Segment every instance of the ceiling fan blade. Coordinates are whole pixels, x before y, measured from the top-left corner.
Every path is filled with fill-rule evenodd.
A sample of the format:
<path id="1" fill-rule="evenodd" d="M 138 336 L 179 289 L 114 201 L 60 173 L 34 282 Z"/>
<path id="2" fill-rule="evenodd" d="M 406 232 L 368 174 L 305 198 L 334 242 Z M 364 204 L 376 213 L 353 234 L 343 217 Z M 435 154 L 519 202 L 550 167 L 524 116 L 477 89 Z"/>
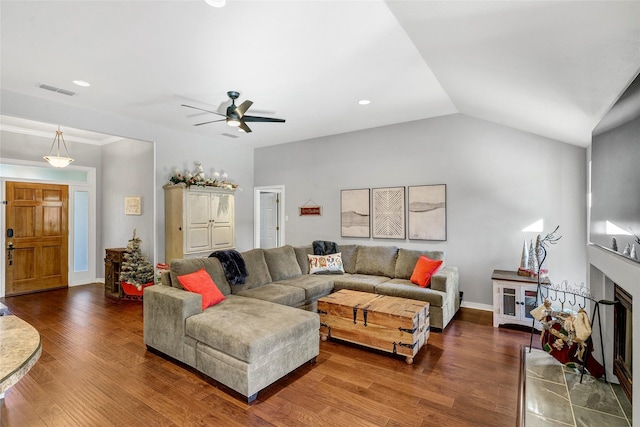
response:
<path id="1" fill-rule="evenodd" d="M 216 122 L 226 121 L 226 118 L 221 119 L 217 120 L 216 120 L 204 122 L 196 124 L 193 125 L 195 126 L 199 126 Z"/>
<path id="2" fill-rule="evenodd" d="M 246 112 L 251 106 L 253 102 L 249 100 L 246 100 L 236 108 L 236 112 L 237 112 L 240 118 L 242 118 Z"/>
<path id="3" fill-rule="evenodd" d="M 244 115 L 242 119 L 247 122 L 275 122 L 284 123 L 285 119 L 274 118 L 268 117 L 252 116 L 248 116 Z"/>
<path id="4" fill-rule="evenodd" d="M 226 117 L 225 115 L 214 111 L 204 109 L 197 107 L 192 106 L 184 104 L 181 104 L 181 106 L 198 110 L 209 113 L 211 113 L 225 117 Z"/>
<path id="5" fill-rule="evenodd" d="M 243 130 L 245 133 L 249 133 L 253 131 L 243 122 L 245 121 L 240 121 L 240 125 L 239 128 Z"/>

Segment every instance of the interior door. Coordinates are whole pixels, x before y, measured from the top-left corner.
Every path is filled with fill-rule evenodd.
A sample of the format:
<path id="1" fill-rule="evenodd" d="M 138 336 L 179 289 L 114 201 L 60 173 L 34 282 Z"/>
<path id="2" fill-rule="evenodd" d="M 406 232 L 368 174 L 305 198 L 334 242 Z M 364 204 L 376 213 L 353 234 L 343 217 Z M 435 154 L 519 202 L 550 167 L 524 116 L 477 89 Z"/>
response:
<path id="1" fill-rule="evenodd" d="M 68 186 L 64 185 L 11 182 L 6 182 L 6 228 L 5 232 L 6 252 L 5 266 L 6 276 L 6 296 L 46 290 L 68 286 Z"/>
<path id="2" fill-rule="evenodd" d="M 261 218 L 260 225 L 260 248 L 266 249 L 270 248 L 274 248 L 278 246 L 278 194 L 271 192 L 260 192 L 260 214 Z"/>

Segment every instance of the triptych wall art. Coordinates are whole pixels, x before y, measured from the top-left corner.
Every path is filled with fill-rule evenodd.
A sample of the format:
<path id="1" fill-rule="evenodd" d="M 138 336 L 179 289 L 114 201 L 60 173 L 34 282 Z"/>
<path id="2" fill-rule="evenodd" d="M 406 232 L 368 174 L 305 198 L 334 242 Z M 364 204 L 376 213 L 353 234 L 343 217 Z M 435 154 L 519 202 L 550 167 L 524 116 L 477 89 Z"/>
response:
<path id="1" fill-rule="evenodd" d="M 408 186 L 379 188 L 369 189 L 354 189 L 341 191 L 341 237 L 370 237 L 384 239 L 405 239 L 446 241 L 446 184 L 434 185 Z"/>

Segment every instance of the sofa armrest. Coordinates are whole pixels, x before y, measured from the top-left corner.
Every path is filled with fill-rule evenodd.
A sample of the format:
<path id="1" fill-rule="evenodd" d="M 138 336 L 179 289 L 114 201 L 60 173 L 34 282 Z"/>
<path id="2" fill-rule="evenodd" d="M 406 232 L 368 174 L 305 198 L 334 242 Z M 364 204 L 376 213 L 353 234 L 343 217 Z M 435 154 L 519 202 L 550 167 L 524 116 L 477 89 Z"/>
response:
<path id="1" fill-rule="evenodd" d="M 450 266 L 446 266 L 433 275 L 431 279 L 431 289 L 447 293 L 453 293 L 458 300 L 459 288 L 459 273 L 457 267 Z"/>
<path id="2" fill-rule="evenodd" d="M 185 322 L 188 317 L 202 312 L 202 295 L 160 284 L 145 288 L 143 300 L 144 341 L 146 345 L 164 353 L 180 361 L 184 361 L 183 349 L 185 334 Z"/>

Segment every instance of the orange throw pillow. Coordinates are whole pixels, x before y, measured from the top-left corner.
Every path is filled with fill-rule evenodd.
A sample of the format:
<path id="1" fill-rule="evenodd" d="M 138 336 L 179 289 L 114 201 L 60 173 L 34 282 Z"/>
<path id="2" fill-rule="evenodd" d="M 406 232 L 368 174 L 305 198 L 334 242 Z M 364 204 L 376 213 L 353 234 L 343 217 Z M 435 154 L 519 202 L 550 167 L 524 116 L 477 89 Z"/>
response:
<path id="1" fill-rule="evenodd" d="M 222 293 L 217 287 L 211 277 L 203 267 L 198 271 L 177 277 L 181 285 L 188 291 L 202 295 L 202 308 L 203 310 L 220 302 L 225 299 L 224 295 Z"/>
<path id="2" fill-rule="evenodd" d="M 432 275 L 436 273 L 440 268 L 443 262 L 442 260 L 433 260 L 429 258 L 424 255 L 421 255 L 417 262 L 411 277 L 410 280 L 413 283 L 423 288 L 429 286 L 431 279 Z"/>

